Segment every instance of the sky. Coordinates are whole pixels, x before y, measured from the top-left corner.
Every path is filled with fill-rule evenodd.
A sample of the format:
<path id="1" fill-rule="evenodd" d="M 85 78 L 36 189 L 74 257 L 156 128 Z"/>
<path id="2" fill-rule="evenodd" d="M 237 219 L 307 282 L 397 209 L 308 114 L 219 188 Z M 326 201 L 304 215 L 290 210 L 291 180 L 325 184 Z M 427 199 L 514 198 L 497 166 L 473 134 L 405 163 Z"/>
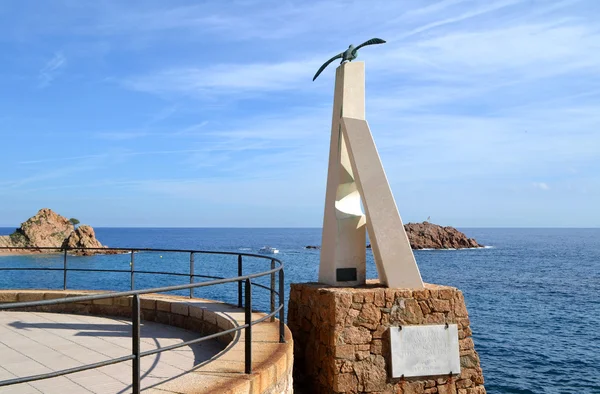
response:
<path id="1" fill-rule="evenodd" d="M 431 222 L 459 227 L 600 227 L 600 2 L 593 0 L 276 1 L 98 1 L 58 0 L 50 2 L 6 0 L 0 4 L 0 193 L 0 226 L 17 226 L 44 206 L 96 227 L 318 227 L 322 225 L 336 62 L 324 71 L 314 83 L 311 78 L 322 63 L 345 48 L 376 36 L 388 43 L 361 49 L 357 60 L 366 62 L 366 114 L 403 222 L 420 222 L 430 217 Z"/>

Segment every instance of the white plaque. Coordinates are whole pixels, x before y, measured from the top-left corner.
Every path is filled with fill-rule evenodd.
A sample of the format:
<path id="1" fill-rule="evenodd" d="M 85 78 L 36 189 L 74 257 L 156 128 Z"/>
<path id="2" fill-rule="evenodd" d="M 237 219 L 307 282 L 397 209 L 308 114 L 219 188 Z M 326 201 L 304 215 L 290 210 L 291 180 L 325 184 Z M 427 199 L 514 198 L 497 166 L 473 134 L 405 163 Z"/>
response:
<path id="1" fill-rule="evenodd" d="M 447 325 L 422 325 L 395 327 L 390 327 L 392 377 L 406 377 L 460 374 L 460 366 L 458 329 L 456 324 Z"/>

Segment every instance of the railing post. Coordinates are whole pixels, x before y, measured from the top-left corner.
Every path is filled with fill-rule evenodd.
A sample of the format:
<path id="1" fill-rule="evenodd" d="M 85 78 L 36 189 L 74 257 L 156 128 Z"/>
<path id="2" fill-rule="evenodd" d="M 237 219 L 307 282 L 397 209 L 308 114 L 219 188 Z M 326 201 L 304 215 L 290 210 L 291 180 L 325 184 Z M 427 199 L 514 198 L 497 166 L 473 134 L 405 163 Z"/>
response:
<path id="1" fill-rule="evenodd" d="M 284 271 L 282 266 L 279 271 L 279 303 L 281 308 L 279 312 L 279 338 L 280 336 L 279 343 L 285 343 L 285 331 L 284 318 L 285 314 L 284 291 L 285 286 L 284 277 Z"/>
<path id="2" fill-rule="evenodd" d="M 134 255 L 135 251 L 133 250 L 131 250 L 130 266 L 131 272 L 130 286 L 131 290 L 134 290 L 135 286 L 134 279 Z"/>
<path id="3" fill-rule="evenodd" d="M 238 280 L 238 307 L 242 309 L 242 280 Z M 238 255 L 238 276 L 242 276 L 243 269 L 242 268 L 242 255 Z"/>
<path id="4" fill-rule="evenodd" d="M 245 329 L 245 373 L 248 374 L 252 373 L 252 327 L 251 328 L 252 320 L 252 303 L 251 282 L 249 278 L 245 281 L 245 323 L 247 326 Z"/>
<path id="5" fill-rule="evenodd" d="M 275 272 L 272 272 L 270 276 L 270 313 L 273 313 L 275 309 L 276 298 L 275 295 L 275 283 L 276 277 Z M 271 270 L 275 270 L 275 260 L 271 260 Z M 275 321 L 275 316 L 273 315 L 270 319 L 271 323 Z"/>
<path id="6" fill-rule="evenodd" d="M 63 289 L 66 290 L 67 288 L 67 248 L 66 245 L 64 249 L 63 268 Z"/>
<path id="7" fill-rule="evenodd" d="M 138 294 L 135 294 L 132 298 L 132 353 L 134 357 L 132 369 L 132 390 L 133 394 L 139 394 L 141 389 L 140 352 L 140 299 Z"/>
<path id="8" fill-rule="evenodd" d="M 190 275 L 189 280 L 190 278 L 190 284 L 194 283 L 194 252 L 191 252 L 190 255 Z M 193 298 L 194 296 L 194 288 L 190 288 L 189 291 L 189 298 Z"/>

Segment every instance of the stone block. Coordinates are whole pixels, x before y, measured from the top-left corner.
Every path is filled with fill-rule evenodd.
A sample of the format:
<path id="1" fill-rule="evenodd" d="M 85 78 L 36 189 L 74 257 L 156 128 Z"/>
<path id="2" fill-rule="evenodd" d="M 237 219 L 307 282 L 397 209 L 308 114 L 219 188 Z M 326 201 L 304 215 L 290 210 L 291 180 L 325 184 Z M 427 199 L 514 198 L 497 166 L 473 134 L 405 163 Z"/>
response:
<path id="1" fill-rule="evenodd" d="M 158 311 L 158 309 L 155 314 L 155 322 L 163 324 L 170 324 L 169 320 L 170 314 L 170 313 L 162 311 Z"/>
<path id="2" fill-rule="evenodd" d="M 152 310 L 156 310 L 156 300 L 147 299 L 143 298 L 140 298 L 140 307 L 141 309 Z"/>
<path id="3" fill-rule="evenodd" d="M 0 303 L 18 302 L 18 297 L 17 293 L 11 292 L 0 292 Z"/>
<path id="4" fill-rule="evenodd" d="M 390 313 L 390 322 L 393 325 L 418 324 L 422 324 L 424 316 L 422 311 L 416 299 L 401 299 L 398 305 L 394 305 Z"/>
<path id="5" fill-rule="evenodd" d="M 452 309 L 451 308 L 450 300 L 443 300 L 434 299 L 430 300 L 432 307 L 432 309 L 436 312 L 448 312 Z"/>
<path id="6" fill-rule="evenodd" d="M 171 313 L 179 315 L 188 316 L 189 314 L 189 306 L 184 303 L 175 302 L 171 303 Z"/>
<path id="7" fill-rule="evenodd" d="M 479 360 L 476 354 L 474 352 L 465 355 L 461 355 L 460 359 L 461 367 L 462 368 L 473 368 L 479 366 Z"/>
<path id="8" fill-rule="evenodd" d="M 203 318 L 203 309 L 194 305 L 190 305 L 189 308 L 189 315 L 194 318 L 202 320 Z"/>
<path id="9" fill-rule="evenodd" d="M 217 317 L 216 313 L 207 309 L 205 309 L 203 313 L 203 317 L 204 321 L 210 324 L 217 326 Z"/>
<path id="10" fill-rule="evenodd" d="M 457 390 L 456 385 L 452 382 L 447 384 L 437 386 L 438 392 L 440 394 L 457 394 Z"/>
<path id="11" fill-rule="evenodd" d="M 460 339 L 459 342 L 459 349 L 462 350 L 470 350 L 474 349 L 474 344 L 472 338 L 468 337 L 470 338 Z"/>
<path id="12" fill-rule="evenodd" d="M 376 289 L 374 293 L 374 302 L 375 306 L 380 307 L 385 307 L 385 294 L 384 289 Z"/>
<path id="13" fill-rule="evenodd" d="M 454 313 L 457 317 L 461 317 L 465 318 L 468 317 L 467 309 L 466 308 L 466 304 L 458 302 L 460 303 L 456 303 L 454 307 Z"/>
<path id="14" fill-rule="evenodd" d="M 224 331 L 234 327 L 232 320 L 230 319 L 226 316 L 219 314 L 217 314 L 217 325 L 219 329 Z"/>
<path id="15" fill-rule="evenodd" d="M 423 323 L 426 324 L 443 324 L 446 322 L 446 318 L 444 314 L 442 313 L 431 313 L 424 318 Z"/>
<path id="16" fill-rule="evenodd" d="M 156 303 L 156 310 L 158 311 L 167 312 L 171 312 L 171 302 L 159 300 L 157 300 Z"/>
<path id="17" fill-rule="evenodd" d="M 342 374 L 334 375 L 333 382 L 333 388 L 334 392 L 339 393 L 352 393 L 357 392 L 358 380 L 354 374 L 350 373 L 346 373 Z"/>
<path id="18" fill-rule="evenodd" d="M 127 307 L 131 307 L 131 298 L 129 297 L 120 297 L 118 298 L 114 298 L 113 300 L 113 304 L 115 305 Z"/>
<path id="19" fill-rule="evenodd" d="M 461 379 L 456 382 L 456 388 L 459 389 L 468 388 L 472 386 L 473 384 L 472 380 L 470 379 Z"/>
<path id="20" fill-rule="evenodd" d="M 92 301 L 92 304 L 95 305 L 113 305 L 113 298 L 104 298 L 102 299 L 96 299 Z"/>
<path id="21" fill-rule="evenodd" d="M 340 306 L 344 308 L 348 308 L 351 306 L 353 297 L 351 293 L 349 292 L 339 292 L 341 293 L 337 293 L 338 297 L 338 302 Z"/>
<path id="22" fill-rule="evenodd" d="M 143 320 L 152 321 L 152 322 L 156 321 L 156 311 L 153 309 L 141 309 L 141 319 Z"/>
<path id="23" fill-rule="evenodd" d="M 384 358 L 381 356 L 371 356 L 360 362 L 355 362 L 353 366 L 354 372 L 358 379 L 359 387 L 362 386 L 362 390 L 366 392 L 382 391 L 386 388 L 387 380 L 387 375 Z"/>
<path id="24" fill-rule="evenodd" d="M 341 343 L 350 344 L 367 344 L 371 342 L 372 336 L 369 330 L 363 327 L 348 327 L 343 330 L 340 337 Z"/>
<path id="25" fill-rule="evenodd" d="M 373 339 L 370 345 L 370 352 L 373 354 L 377 355 L 381 355 L 383 350 L 383 344 L 381 340 Z"/>
<path id="26" fill-rule="evenodd" d="M 379 323 L 381 318 L 381 313 L 380 308 L 373 304 L 364 304 L 358 316 L 358 321 L 360 325 L 365 327 L 371 330 L 375 329 Z"/>
<path id="27" fill-rule="evenodd" d="M 430 293 L 428 289 L 419 289 L 417 290 L 413 290 L 413 295 L 414 299 L 419 300 L 429 300 L 430 298 Z"/>
<path id="28" fill-rule="evenodd" d="M 388 329 L 389 328 L 385 325 L 378 325 L 376 329 L 373 331 L 372 336 L 373 339 L 381 339 L 385 334 Z"/>
<path id="29" fill-rule="evenodd" d="M 185 326 L 186 316 L 170 313 L 168 314 L 169 318 L 169 322 L 168 323 L 169 325 L 181 328 L 185 328 Z"/>
<path id="30" fill-rule="evenodd" d="M 466 393 L 469 394 L 486 394 L 486 391 L 484 387 L 482 386 L 477 386 L 479 387 L 470 388 L 466 390 Z"/>
<path id="31" fill-rule="evenodd" d="M 422 311 L 423 315 L 427 315 L 427 314 L 431 313 L 431 309 L 426 301 L 419 301 L 419 305 Z"/>
<path id="32" fill-rule="evenodd" d="M 337 345 L 334 349 L 334 354 L 335 358 L 353 360 L 355 359 L 355 349 L 354 345 Z"/>
<path id="33" fill-rule="evenodd" d="M 451 289 L 442 289 L 438 290 L 439 299 L 448 300 L 452 299 L 455 293 L 455 291 Z"/>
<path id="34" fill-rule="evenodd" d="M 17 296 L 18 302 L 26 302 L 41 301 L 43 298 L 43 293 L 29 293 L 25 292 L 23 293 L 18 293 Z"/>
<path id="35" fill-rule="evenodd" d="M 44 292 L 43 294 L 43 298 L 44 300 L 59 299 L 66 298 L 66 294 L 59 292 Z M 1 294 L 0 292 L 0 296 L 1 298 Z"/>
<path id="36" fill-rule="evenodd" d="M 424 393 L 425 387 L 424 389 L 425 382 L 419 381 L 404 381 L 400 383 L 400 385 L 402 389 L 402 394 L 424 394 Z"/>

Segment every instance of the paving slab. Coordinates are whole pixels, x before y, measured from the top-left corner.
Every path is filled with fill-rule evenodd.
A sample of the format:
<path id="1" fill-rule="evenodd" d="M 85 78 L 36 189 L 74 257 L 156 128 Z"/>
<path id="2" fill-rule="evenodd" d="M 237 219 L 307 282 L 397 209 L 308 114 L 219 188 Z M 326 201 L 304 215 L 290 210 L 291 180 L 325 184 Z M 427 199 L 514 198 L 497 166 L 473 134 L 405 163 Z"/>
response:
<path id="1" fill-rule="evenodd" d="M 131 320 L 98 316 L 35 312 L 0 311 L 0 381 L 9 379 L 62 370 L 131 354 Z M 132 362 L 128 361 L 122 363 L 54 378 L 0 388 L 0 394 L 58 393 L 63 394 L 68 393 L 123 394 L 131 392 Z M 143 392 L 155 392 L 154 386 L 162 385 L 187 372 L 197 365 L 211 359 L 225 348 L 222 344 L 213 340 L 146 357 L 141 362 Z M 151 322 L 141 321 L 141 347 L 142 351 L 184 342 L 199 337 L 197 333 L 171 326 Z"/>

